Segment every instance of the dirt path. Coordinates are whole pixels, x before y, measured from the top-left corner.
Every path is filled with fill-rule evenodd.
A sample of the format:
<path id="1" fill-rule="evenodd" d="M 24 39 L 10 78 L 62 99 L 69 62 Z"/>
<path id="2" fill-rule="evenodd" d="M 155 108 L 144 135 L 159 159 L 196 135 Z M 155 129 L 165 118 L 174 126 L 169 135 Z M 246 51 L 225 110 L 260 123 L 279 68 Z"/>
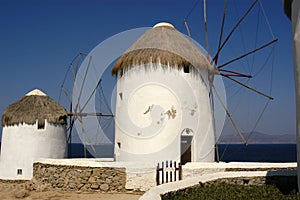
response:
<path id="1" fill-rule="evenodd" d="M 140 198 L 142 194 L 119 193 L 111 193 L 89 192 L 67 191 L 48 190 L 41 192 L 32 191 L 26 190 L 24 184 L 4 183 L 0 183 L 0 200 L 12 200 L 16 199 L 33 200 L 75 200 L 100 200 L 98 199 L 105 200 L 136 200 Z"/>
<path id="2" fill-rule="evenodd" d="M 65 199 L 70 200 L 74 200 L 78 199 L 83 200 L 100 200 L 98 199 L 105 200 L 137 200 L 139 199 L 141 195 L 131 194 L 117 194 L 97 193 L 89 193 L 85 192 L 85 193 L 72 192 L 68 191 L 64 192 L 56 191 L 51 191 L 37 192 L 31 191 L 24 196 L 26 197 L 21 197 L 20 199 L 29 200 L 63 200 Z M 16 191 L 12 191 L 10 192 L 0 192 L 0 199 L 3 200 L 9 200 L 18 199 L 20 198 L 17 198 Z"/>

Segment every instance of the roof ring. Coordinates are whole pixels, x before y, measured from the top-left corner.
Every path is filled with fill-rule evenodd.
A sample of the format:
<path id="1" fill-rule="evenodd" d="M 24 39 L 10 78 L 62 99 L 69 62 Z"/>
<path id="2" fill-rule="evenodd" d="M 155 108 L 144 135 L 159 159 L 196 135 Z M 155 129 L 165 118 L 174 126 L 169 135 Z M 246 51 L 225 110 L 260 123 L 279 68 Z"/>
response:
<path id="1" fill-rule="evenodd" d="M 162 27 L 169 27 L 175 29 L 173 25 L 171 23 L 165 22 L 159 22 L 161 23 L 157 23 L 157 24 L 153 26 L 153 28 Z"/>

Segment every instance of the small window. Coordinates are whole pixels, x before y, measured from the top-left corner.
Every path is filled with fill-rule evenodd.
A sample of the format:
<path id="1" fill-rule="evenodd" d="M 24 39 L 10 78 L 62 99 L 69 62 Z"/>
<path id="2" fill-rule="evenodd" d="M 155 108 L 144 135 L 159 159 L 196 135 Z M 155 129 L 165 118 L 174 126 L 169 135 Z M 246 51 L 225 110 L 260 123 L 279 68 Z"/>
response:
<path id="1" fill-rule="evenodd" d="M 17 169 L 17 175 L 22 175 L 22 169 Z"/>
<path id="2" fill-rule="evenodd" d="M 40 120 L 39 118 L 37 125 L 37 129 L 45 129 L 45 120 Z"/>
<path id="3" fill-rule="evenodd" d="M 183 69 L 184 73 L 190 73 L 190 69 L 189 66 L 184 66 Z"/>
<path id="4" fill-rule="evenodd" d="M 120 149 L 121 147 L 121 143 L 119 141 L 117 144 Z"/>
<path id="5" fill-rule="evenodd" d="M 121 91 L 119 94 L 121 101 L 123 96 L 122 92 Z"/>

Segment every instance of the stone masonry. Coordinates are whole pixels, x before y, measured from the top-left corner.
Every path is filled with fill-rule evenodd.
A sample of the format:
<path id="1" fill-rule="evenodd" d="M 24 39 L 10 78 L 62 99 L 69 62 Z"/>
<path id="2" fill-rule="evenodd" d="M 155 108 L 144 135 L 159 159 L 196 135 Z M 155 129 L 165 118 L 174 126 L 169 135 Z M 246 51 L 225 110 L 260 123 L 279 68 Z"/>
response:
<path id="1" fill-rule="evenodd" d="M 156 186 L 156 165 L 149 163 L 125 162 L 119 162 L 105 161 L 98 159 L 40 159 L 33 164 L 33 176 L 31 180 L 0 180 L 8 185 L 22 187 L 28 190 L 42 191 L 54 189 L 64 191 L 68 190 L 75 191 L 89 191 L 114 193 L 135 192 L 142 192 L 147 191 Z M 197 178 L 197 184 L 201 178 L 219 173 L 224 174 L 237 173 L 240 175 L 235 175 L 233 179 L 223 179 L 226 177 L 220 177 L 218 181 L 232 182 L 235 184 L 280 184 L 283 188 L 287 185 L 294 185 L 295 179 L 294 173 L 297 163 L 188 163 L 182 168 L 183 181 L 190 182 L 193 178 Z M 245 177 L 243 176 L 248 173 L 253 173 Z"/>
<path id="2" fill-rule="evenodd" d="M 70 166 L 66 165 L 54 165 L 38 163 L 34 163 L 33 169 L 34 171 L 33 178 L 31 184 L 31 189 L 36 190 L 43 190 L 43 188 L 49 188 L 65 190 L 88 191 L 115 192 L 126 192 L 125 186 L 126 182 L 126 175 L 125 168 L 95 167 Z"/>

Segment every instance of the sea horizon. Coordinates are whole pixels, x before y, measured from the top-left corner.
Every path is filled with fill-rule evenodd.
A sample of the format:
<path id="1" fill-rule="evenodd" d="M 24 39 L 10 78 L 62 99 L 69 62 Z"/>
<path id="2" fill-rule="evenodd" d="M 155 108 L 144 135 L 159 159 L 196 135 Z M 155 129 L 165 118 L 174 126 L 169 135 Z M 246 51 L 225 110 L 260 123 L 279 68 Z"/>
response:
<path id="1" fill-rule="evenodd" d="M 296 143 L 250 143 L 246 145 L 241 143 L 219 143 L 217 147 L 219 153 L 215 153 L 216 162 L 219 156 L 219 161 L 224 162 L 287 162 L 297 162 L 297 147 Z M 72 153 L 70 155 L 70 149 L 68 143 L 68 151 L 67 158 L 90 158 L 95 158 L 95 156 L 87 150 L 86 153 L 86 157 L 84 151 L 84 145 L 81 143 L 74 142 L 76 143 L 72 143 L 71 149 Z M 114 144 L 102 144 L 100 145 L 93 145 L 97 152 L 96 158 L 114 158 Z M 1 148 L 1 142 L 0 145 Z"/>
<path id="2" fill-rule="evenodd" d="M 294 143 L 290 143 L 286 144 L 250 144 L 246 145 L 242 144 L 218 144 L 219 161 L 226 162 L 297 162 L 297 145 Z M 98 158 L 113 158 L 114 152 L 113 145 L 109 144 L 104 144 L 102 145 L 95 145 L 94 148 L 98 150 Z M 72 143 L 72 153 L 71 158 L 84 158 L 84 145 L 80 143 Z M 86 151 L 86 158 L 95 158 L 90 152 Z M 70 152 L 68 152 L 68 157 L 70 157 Z M 218 156 L 216 153 L 215 155 L 216 159 Z"/>

